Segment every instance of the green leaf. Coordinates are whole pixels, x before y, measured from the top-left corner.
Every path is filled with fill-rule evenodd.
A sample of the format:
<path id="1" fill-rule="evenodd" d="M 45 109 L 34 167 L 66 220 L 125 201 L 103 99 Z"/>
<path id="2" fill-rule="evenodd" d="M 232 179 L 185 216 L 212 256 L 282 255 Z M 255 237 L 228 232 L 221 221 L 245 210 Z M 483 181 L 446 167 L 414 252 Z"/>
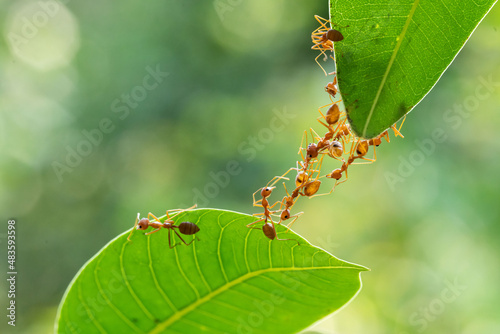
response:
<path id="1" fill-rule="evenodd" d="M 342 261 L 314 246 L 282 226 L 277 226 L 279 237 L 294 239 L 285 241 L 267 239 L 261 230 L 246 228 L 247 224 L 256 221 L 255 217 L 228 211 L 201 209 L 180 213 L 173 219 L 178 224 L 184 221 L 195 222 L 200 228 L 198 239 L 188 246 L 181 244 L 170 250 L 168 243 L 168 230 L 163 230 L 145 237 L 141 231 L 135 231 L 131 242 L 127 242 L 127 232 L 112 240 L 81 269 L 68 288 L 59 308 L 56 328 L 58 333 L 196 333 L 200 332 L 223 333 L 294 333 L 342 307 L 355 296 L 361 287 L 360 272 L 367 268 Z"/>
<path id="2" fill-rule="evenodd" d="M 352 128 L 358 136 L 369 138 L 377 136 L 411 110 L 430 90 L 436 83 L 470 36 L 477 25 L 492 7 L 496 0 L 463 1 L 451 0 L 432 1 L 428 0 L 373 0 L 369 2 L 362 0 L 331 0 L 331 21 L 336 29 L 342 32 L 344 40 L 335 43 L 336 66 L 339 86 Z"/>

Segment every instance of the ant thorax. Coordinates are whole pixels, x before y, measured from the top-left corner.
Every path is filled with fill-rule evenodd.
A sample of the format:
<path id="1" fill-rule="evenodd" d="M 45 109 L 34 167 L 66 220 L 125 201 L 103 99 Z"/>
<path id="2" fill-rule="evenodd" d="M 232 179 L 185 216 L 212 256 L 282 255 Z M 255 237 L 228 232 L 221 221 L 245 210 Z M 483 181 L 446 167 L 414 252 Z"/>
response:
<path id="1" fill-rule="evenodd" d="M 173 227 L 173 223 L 169 222 L 165 222 L 161 225 L 165 228 L 171 228 Z"/>

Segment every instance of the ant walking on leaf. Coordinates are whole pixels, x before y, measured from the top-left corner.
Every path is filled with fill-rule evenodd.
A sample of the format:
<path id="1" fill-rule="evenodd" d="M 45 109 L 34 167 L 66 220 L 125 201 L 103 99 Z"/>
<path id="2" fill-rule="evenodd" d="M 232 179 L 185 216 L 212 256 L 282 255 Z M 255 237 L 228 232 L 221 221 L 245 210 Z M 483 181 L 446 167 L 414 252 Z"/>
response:
<path id="1" fill-rule="evenodd" d="M 185 245 L 189 245 L 196 239 L 200 240 L 196 237 L 188 243 L 183 239 L 179 232 L 184 235 L 193 235 L 199 232 L 200 228 L 195 224 L 191 222 L 182 222 L 178 225 L 174 224 L 173 218 L 182 212 L 196 208 L 196 204 L 188 209 L 174 209 L 166 211 L 166 220 L 163 222 L 152 213 L 148 213 L 148 217 L 140 219 L 140 214 L 138 213 L 134 226 L 127 239 L 129 242 L 132 235 L 135 230 L 145 230 L 150 226 L 155 229 L 145 234 L 148 235 L 158 232 L 162 227 L 168 230 L 169 247 L 172 248 L 177 245 L 175 242 L 172 244 L 171 234 L 172 230 Z M 175 213 L 174 217 L 170 217 L 171 213 Z"/>

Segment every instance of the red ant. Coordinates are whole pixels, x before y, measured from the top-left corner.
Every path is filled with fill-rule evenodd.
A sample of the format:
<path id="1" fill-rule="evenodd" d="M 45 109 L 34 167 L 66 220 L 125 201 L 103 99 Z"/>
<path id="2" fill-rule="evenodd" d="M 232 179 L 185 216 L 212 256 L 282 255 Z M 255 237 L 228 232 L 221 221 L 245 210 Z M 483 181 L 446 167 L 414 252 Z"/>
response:
<path id="1" fill-rule="evenodd" d="M 334 98 L 337 93 L 338 93 L 339 89 L 337 83 L 337 77 L 335 76 L 332 82 L 328 83 L 325 87 L 325 91 L 329 94 Z"/>
<path id="2" fill-rule="evenodd" d="M 326 75 L 328 74 L 319 63 L 317 59 L 322 55 L 324 55 L 327 50 L 333 50 L 333 42 L 337 42 L 343 40 L 344 38 L 341 32 L 337 30 L 329 28 L 325 25 L 331 21 L 329 21 L 315 14 L 315 19 L 320 23 L 320 27 L 314 30 L 311 35 L 312 41 L 314 44 L 312 49 L 322 51 L 315 59 L 316 63 L 320 66 Z"/>
<path id="3" fill-rule="evenodd" d="M 254 206 L 263 207 L 264 209 L 264 213 L 253 214 L 256 216 L 263 215 L 264 217 L 246 225 L 248 228 L 257 229 L 261 229 L 250 226 L 263 221 L 264 221 L 264 226 L 263 224 L 262 230 L 265 236 L 272 240 L 276 239 L 281 241 L 290 240 L 295 240 L 293 239 L 282 239 L 278 238 L 274 223 L 271 216 L 272 212 L 268 209 L 271 209 L 280 202 L 277 202 L 271 206 L 269 205 L 268 198 L 271 194 L 273 189 L 275 189 L 274 184 L 280 179 L 288 179 L 284 177 L 291 169 L 289 169 L 286 173 L 281 176 L 274 177 L 266 186 L 258 190 L 253 194 Z M 262 197 L 263 198 L 257 201 L 255 199 L 255 195 L 259 190 Z M 277 180 L 273 182 L 274 178 Z M 271 185 L 268 184 L 271 183 Z"/>
<path id="4" fill-rule="evenodd" d="M 290 210 L 293 206 L 295 202 L 298 197 L 301 188 L 305 187 L 306 183 L 303 183 L 295 188 L 291 196 L 288 192 L 285 183 L 283 183 L 284 188 L 287 195 L 282 199 L 280 207 L 281 212 L 280 215 L 280 220 L 278 224 L 281 224 L 282 222 L 291 218 L 295 218 L 287 225 L 288 230 L 293 223 L 297 220 L 299 216 L 303 214 L 303 212 L 300 212 L 294 215 L 291 215 Z M 282 210 L 283 205 L 284 209 Z"/>
<path id="5" fill-rule="evenodd" d="M 370 160 L 370 164 L 373 160 L 365 158 L 364 157 L 368 150 L 364 151 L 365 145 L 363 144 L 359 145 L 364 141 L 359 140 L 356 144 L 352 143 L 351 148 L 347 162 L 342 158 L 343 163 L 341 167 L 334 170 L 330 173 L 326 175 L 327 178 L 331 178 L 336 180 L 336 181 L 330 192 L 318 195 L 314 195 L 313 197 L 327 195 L 332 193 L 336 187 L 338 185 L 346 181 L 347 181 L 348 177 L 347 170 L 350 165 L 355 164 L 354 161 L 358 159 Z M 346 177 L 344 180 L 339 182 L 344 172 Z M 354 155 L 355 148 L 357 155 Z"/>
<path id="6" fill-rule="evenodd" d="M 316 119 L 323 125 L 329 129 L 331 129 L 331 126 L 335 125 L 340 119 L 344 114 L 344 113 L 340 111 L 338 104 L 341 100 L 332 103 L 319 108 L 318 110 L 321 115 L 321 116 Z M 321 111 L 321 109 L 328 106 L 330 106 L 325 116 Z M 319 118 L 323 118 L 327 124 L 323 123 Z"/>
<path id="7" fill-rule="evenodd" d="M 140 215 L 138 212 L 134 227 L 132 230 L 127 239 L 129 242 L 133 231 L 138 230 L 145 230 L 150 226 L 154 228 L 154 230 L 144 234 L 149 235 L 158 232 L 162 227 L 169 230 L 168 237 L 169 243 L 169 247 L 172 248 L 176 246 L 176 244 L 172 245 L 171 236 L 171 231 L 173 231 L 185 245 L 189 245 L 196 239 L 194 239 L 188 243 L 186 243 L 179 233 L 174 229 L 178 229 L 181 234 L 188 235 L 192 235 L 197 233 L 200 229 L 197 225 L 191 222 L 181 222 L 178 226 L 174 225 L 174 221 L 170 217 L 170 212 L 176 212 L 176 216 L 180 213 L 184 211 L 190 210 L 196 207 L 196 204 L 192 207 L 187 209 L 179 209 L 167 210 L 166 214 L 167 216 L 166 220 L 162 223 L 154 214 L 148 212 L 148 218 L 144 218 L 140 219 Z"/>

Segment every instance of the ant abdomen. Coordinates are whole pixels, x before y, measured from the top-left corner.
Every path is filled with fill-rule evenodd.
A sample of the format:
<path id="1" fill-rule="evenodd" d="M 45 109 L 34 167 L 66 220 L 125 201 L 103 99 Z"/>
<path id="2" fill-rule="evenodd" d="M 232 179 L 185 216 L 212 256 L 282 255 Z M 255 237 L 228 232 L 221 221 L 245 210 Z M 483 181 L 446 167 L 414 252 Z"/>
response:
<path id="1" fill-rule="evenodd" d="M 299 171 L 301 172 L 298 172 L 295 180 L 296 186 L 296 187 L 300 187 L 301 186 L 306 182 L 307 182 L 309 178 L 308 174 L 303 171 Z"/>
<path id="2" fill-rule="evenodd" d="M 339 158 L 341 157 L 343 153 L 343 149 L 342 144 L 338 141 L 332 141 L 329 146 L 328 149 L 328 153 L 330 157 L 335 158 Z"/>
<path id="3" fill-rule="evenodd" d="M 191 235 L 197 233 L 200 229 L 197 225 L 191 222 L 181 222 L 178 227 L 180 232 L 183 234 L 187 235 Z"/>
<path id="4" fill-rule="evenodd" d="M 356 148 L 356 151 L 359 156 L 365 156 L 368 151 L 369 144 L 367 140 L 363 140 L 359 142 Z"/>
<path id="5" fill-rule="evenodd" d="M 327 31 L 326 36 L 328 40 L 335 42 L 342 41 L 344 38 L 341 32 L 337 30 L 333 29 L 331 29 Z"/>
<path id="6" fill-rule="evenodd" d="M 333 104 L 328 110 L 325 116 L 325 119 L 328 124 L 332 125 L 338 122 L 338 121 L 340 117 L 340 110 L 338 104 Z"/>
<path id="7" fill-rule="evenodd" d="M 270 222 L 266 222 L 263 226 L 263 228 L 262 228 L 265 235 L 267 237 L 272 240 L 276 237 L 276 233 L 274 228 L 272 224 Z"/>
<path id="8" fill-rule="evenodd" d="M 309 197 L 310 196 L 314 195 L 318 191 L 321 184 L 321 181 L 317 180 L 313 181 L 312 181 L 306 184 L 304 188 L 304 194 Z"/>

